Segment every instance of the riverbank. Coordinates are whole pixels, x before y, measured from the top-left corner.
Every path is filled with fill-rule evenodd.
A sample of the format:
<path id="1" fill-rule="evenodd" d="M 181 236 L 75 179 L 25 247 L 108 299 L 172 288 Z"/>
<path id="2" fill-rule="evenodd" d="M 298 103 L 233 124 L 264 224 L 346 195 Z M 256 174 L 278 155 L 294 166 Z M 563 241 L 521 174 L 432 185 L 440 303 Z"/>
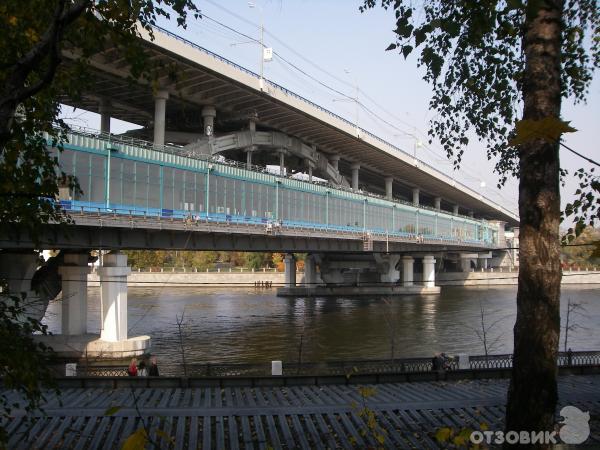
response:
<path id="1" fill-rule="evenodd" d="M 218 287 L 230 288 L 237 286 L 242 287 L 263 286 L 268 283 L 275 287 L 283 286 L 285 282 L 285 276 L 283 272 L 267 271 L 232 271 L 208 272 L 175 271 L 153 272 L 140 272 L 132 271 L 128 278 L 128 285 L 134 287 L 209 287 L 213 288 Z M 497 270 L 492 271 L 488 269 L 487 271 L 465 272 L 440 272 L 436 274 L 436 286 L 499 286 L 516 285 L 518 280 L 518 272 L 501 272 Z M 563 271 L 562 285 L 579 285 L 600 284 L 600 270 L 598 271 Z M 96 273 L 91 273 L 88 277 L 88 286 L 99 287 L 99 280 Z M 302 281 L 304 273 L 298 272 L 295 279 Z"/>

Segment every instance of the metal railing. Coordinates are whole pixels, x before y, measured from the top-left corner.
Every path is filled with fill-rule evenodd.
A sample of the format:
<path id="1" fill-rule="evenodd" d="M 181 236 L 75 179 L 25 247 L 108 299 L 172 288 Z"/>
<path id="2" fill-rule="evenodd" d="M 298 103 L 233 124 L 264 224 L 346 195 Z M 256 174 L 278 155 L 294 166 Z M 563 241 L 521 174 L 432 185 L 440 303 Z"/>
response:
<path id="1" fill-rule="evenodd" d="M 283 376 L 290 376 L 302 375 L 306 376 L 327 375 L 350 376 L 354 375 L 377 374 L 416 373 L 431 372 L 433 368 L 432 358 L 398 358 L 393 359 L 331 361 L 318 363 L 310 362 L 303 363 L 293 362 L 283 364 Z M 192 363 L 186 365 L 187 375 L 193 377 L 238 377 L 271 376 L 271 363 L 258 364 Z M 501 354 L 499 355 L 477 355 L 469 357 L 469 369 L 473 370 L 490 369 L 512 369 L 512 354 Z M 600 351 L 581 351 L 577 352 L 559 352 L 558 365 L 562 367 L 600 365 Z M 96 365 L 77 365 L 77 376 L 127 376 L 127 368 L 125 364 L 121 367 Z M 181 376 L 184 372 L 182 365 L 171 364 L 160 368 L 161 375 L 174 376 Z M 446 359 L 445 370 L 459 370 L 459 363 L 457 357 L 450 357 Z"/>

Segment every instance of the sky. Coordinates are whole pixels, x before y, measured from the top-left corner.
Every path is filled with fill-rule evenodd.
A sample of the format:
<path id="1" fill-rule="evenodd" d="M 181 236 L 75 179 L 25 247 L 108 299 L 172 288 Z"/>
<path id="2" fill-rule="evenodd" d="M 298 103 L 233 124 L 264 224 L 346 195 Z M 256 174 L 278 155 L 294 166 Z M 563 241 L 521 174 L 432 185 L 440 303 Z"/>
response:
<path id="1" fill-rule="evenodd" d="M 429 121 L 436 113 L 428 108 L 432 87 L 422 80 L 423 70 L 417 67 L 416 58 L 412 55 L 406 60 L 396 52 L 386 52 L 385 48 L 394 40 L 395 22 L 393 12 L 377 8 L 361 15 L 358 9 L 362 2 L 350 0 L 255 0 L 252 8 L 246 0 L 203 0 L 198 3 L 204 17 L 197 21 L 191 20 L 186 31 L 163 22 L 165 27 L 195 43 L 257 73 L 260 69 L 260 46 L 227 27 L 256 39 L 260 37 L 260 23 L 265 27 L 264 44 L 299 69 L 294 68 L 277 56 L 264 64 L 265 77 L 344 117 L 410 153 L 416 150 L 418 158 L 451 175 L 452 166 L 439 144 L 428 144 Z M 484 145 L 474 138 L 464 153 L 461 170 L 456 174 L 456 178 L 492 200 L 516 212 L 518 195 L 518 180 L 510 179 L 501 190 L 497 190 L 498 175 L 493 172 L 495 161 L 488 161 Z M 598 160 L 600 136 L 600 81 L 597 74 L 590 88 L 587 103 L 575 105 L 566 99 L 563 104 L 563 120 L 569 120 L 578 132 L 564 135 L 564 142 L 573 149 Z M 561 148 L 561 165 L 572 173 L 580 167 L 589 168 L 589 163 Z M 67 116 L 77 118 L 73 123 L 94 128 L 99 128 L 98 115 L 68 111 Z M 561 194 L 563 207 L 577 188 L 576 180 L 569 174 Z M 371 112 L 356 107 L 355 103 L 327 88 L 323 84 L 349 96 L 358 98 Z M 115 132 L 125 131 L 130 125 L 113 121 L 111 129 Z"/>

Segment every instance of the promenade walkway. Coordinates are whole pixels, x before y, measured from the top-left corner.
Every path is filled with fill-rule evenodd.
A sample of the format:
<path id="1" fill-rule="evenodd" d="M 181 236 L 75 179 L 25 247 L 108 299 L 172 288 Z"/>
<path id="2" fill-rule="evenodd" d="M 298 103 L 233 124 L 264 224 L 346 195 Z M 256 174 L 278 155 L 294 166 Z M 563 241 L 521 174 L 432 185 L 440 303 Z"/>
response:
<path id="1" fill-rule="evenodd" d="M 49 393 L 45 407 L 46 416 L 27 417 L 24 411 L 15 411 L 8 425 L 10 449 L 81 449 L 120 448 L 125 439 L 141 427 L 141 417 L 145 418 L 151 439 L 161 448 L 273 449 L 376 448 L 438 448 L 434 433 L 444 426 L 458 430 L 464 427 L 479 428 L 482 422 L 491 430 L 502 430 L 508 381 L 503 379 L 443 382 L 392 383 L 363 386 L 362 394 L 373 393 L 365 399 L 361 394 L 361 387 L 349 385 L 277 387 L 180 388 L 96 388 L 63 388 L 61 398 Z M 559 385 L 560 399 L 559 411 L 562 406 L 571 405 L 590 412 L 592 433 L 586 443 L 597 449 L 600 444 L 600 375 L 595 375 L 561 376 Z M 384 430 L 383 446 L 376 442 L 376 433 L 362 433 L 369 428 L 359 412 L 364 402 L 375 414 L 377 426 Z M 107 415 L 107 409 L 114 407 L 112 415 Z"/>

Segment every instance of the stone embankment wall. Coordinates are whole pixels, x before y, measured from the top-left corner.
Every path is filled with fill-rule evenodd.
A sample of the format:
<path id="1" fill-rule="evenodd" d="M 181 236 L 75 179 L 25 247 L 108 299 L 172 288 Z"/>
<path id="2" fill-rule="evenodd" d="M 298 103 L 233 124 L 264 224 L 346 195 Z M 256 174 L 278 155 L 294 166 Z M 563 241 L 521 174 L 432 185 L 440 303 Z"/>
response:
<path id="1" fill-rule="evenodd" d="M 225 287 L 229 288 L 239 286 L 240 288 L 247 287 L 252 287 L 257 283 L 264 283 L 269 282 L 274 286 L 282 286 L 284 283 L 284 273 L 271 271 L 263 272 L 259 271 L 253 272 L 246 271 L 242 272 L 229 271 L 215 272 L 140 272 L 132 271 L 128 278 L 128 285 L 134 287 L 155 287 L 160 288 L 165 286 L 174 287 Z M 88 277 L 88 286 L 99 286 L 99 280 L 96 273 L 91 273 Z M 297 280 L 299 281 L 303 278 L 303 273 L 297 273 Z"/>
<path id="2" fill-rule="evenodd" d="M 436 285 L 443 286 L 482 286 L 505 285 L 517 285 L 518 279 L 518 272 L 502 272 L 495 270 L 493 272 L 489 271 L 483 272 L 448 272 L 436 274 Z M 580 285 L 584 286 L 592 284 L 600 284 L 600 271 L 564 271 L 562 281 L 562 285 Z"/>
<path id="3" fill-rule="evenodd" d="M 266 271 L 244 272 L 229 271 L 213 272 L 141 272 L 133 271 L 127 280 L 130 287 L 162 287 L 166 286 L 177 287 L 222 287 L 226 288 L 237 287 L 252 287 L 257 283 L 269 282 L 275 287 L 283 286 L 285 281 L 283 272 Z M 495 270 L 482 272 L 442 272 L 436 274 L 436 286 L 476 286 L 517 285 L 518 272 L 500 272 Z M 583 285 L 600 284 L 600 270 L 596 271 L 564 271 L 562 281 L 562 285 Z M 97 273 L 91 273 L 88 278 L 88 285 L 98 287 L 99 283 Z M 297 282 L 302 283 L 304 273 L 298 272 L 296 276 Z M 414 281 L 418 281 L 418 275 Z"/>

